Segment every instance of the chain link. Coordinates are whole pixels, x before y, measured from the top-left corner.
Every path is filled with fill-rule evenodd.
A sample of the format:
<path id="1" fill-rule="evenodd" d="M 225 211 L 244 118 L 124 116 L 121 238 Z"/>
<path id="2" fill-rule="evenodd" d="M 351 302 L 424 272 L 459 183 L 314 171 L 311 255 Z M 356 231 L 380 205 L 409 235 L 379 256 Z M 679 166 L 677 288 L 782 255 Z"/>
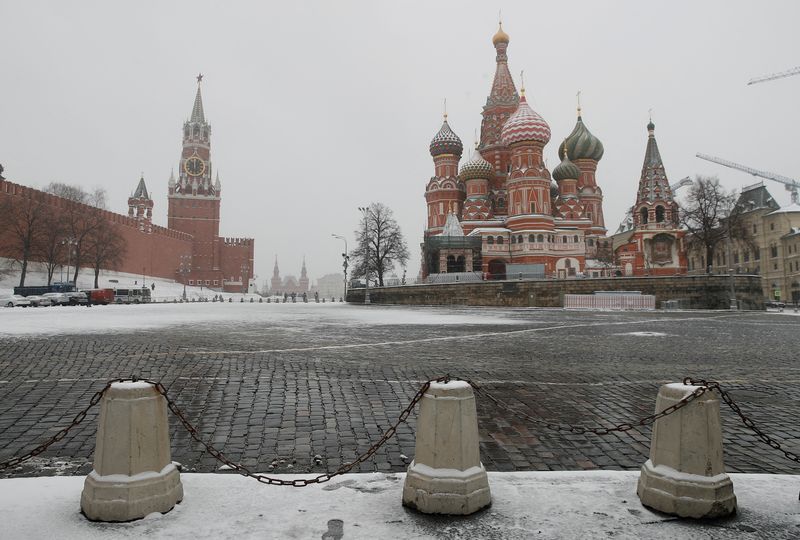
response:
<path id="1" fill-rule="evenodd" d="M 615 432 L 626 432 L 638 426 L 646 426 L 652 424 L 659 419 L 669 415 L 679 410 L 709 391 L 708 387 L 702 386 L 672 405 L 654 414 L 644 417 L 633 423 L 624 422 L 611 427 L 596 428 L 562 423 L 556 423 L 532 416 L 522 411 L 517 410 L 507 403 L 491 394 L 481 387 L 471 383 L 476 392 L 484 396 L 500 408 L 512 414 L 555 431 L 577 434 L 591 433 L 602 436 Z"/>
<path id="2" fill-rule="evenodd" d="M 452 380 L 461 380 L 468 383 L 478 394 L 485 397 L 499 408 L 519 417 L 552 430 L 577 434 L 591 433 L 602 436 L 615 432 L 626 432 L 638 426 L 647 426 L 679 410 L 709 391 L 717 391 L 723 400 L 742 421 L 762 442 L 783 453 L 787 459 L 800 463 L 800 456 L 793 452 L 783 449 L 781 445 L 758 428 L 752 420 L 744 414 L 727 391 L 723 390 L 718 382 L 699 379 L 684 378 L 683 384 L 698 386 L 693 392 L 674 404 L 654 414 L 644 417 L 633 423 L 624 422 L 611 427 L 594 428 L 583 426 L 552 422 L 532 416 L 514 408 L 471 381 L 447 375 L 424 382 L 409 404 L 400 414 L 397 421 L 385 431 L 379 440 L 354 460 L 339 467 L 336 471 L 305 479 L 285 480 L 253 472 L 243 465 L 232 461 L 221 452 L 203 440 L 199 433 L 169 396 L 166 389 L 161 382 L 131 377 L 132 381 L 141 381 L 152 385 L 165 400 L 169 409 L 177 418 L 193 439 L 217 460 L 243 475 L 269 485 L 300 487 L 326 482 L 353 469 L 357 465 L 369 459 L 390 439 L 395 435 L 398 427 L 406 421 L 433 382 L 447 383 Z M 87 407 L 80 411 L 68 426 L 60 430 L 49 439 L 25 454 L 0 463 L 0 471 L 14 467 L 42 453 L 53 444 L 61 440 L 87 417 L 88 412 L 97 405 L 113 383 L 123 382 L 127 379 L 113 379 L 92 396 Z"/>
<path id="3" fill-rule="evenodd" d="M 107 382 L 103 389 L 96 392 L 91 398 L 87 407 L 82 410 L 75 416 L 70 424 L 60 430 L 48 440 L 40 444 L 32 450 L 23 455 L 15 457 L 0 463 L 0 471 L 18 466 L 22 463 L 31 459 L 42 453 L 46 450 L 53 444 L 63 439 L 71 430 L 82 422 L 86 417 L 89 411 L 99 403 L 102 397 L 114 382 L 121 382 L 125 379 L 115 379 Z"/>
<path id="4" fill-rule="evenodd" d="M 242 464 L 234 462 L 228 458 L 221 452 L 203 440 L 197 430 L 188 420 L 167 393 L 165 387 L 159 382 L 142 379 L 143 381 L 154 385 L 156 389 L 165 399 L 169 408 L 175 415 L 194 440 L 204 447 L 206 451 L 216 459 L 244 476 L 252 478 L 264 484 L 297 487 L 303 487 L 313 484 L 323 483 L 348 472 L 356 466 L 373 456 L 388 440 L 394 436 L 399 425 L 405 422 L 423 396 L 429 388 L 432 382 L 446 382 L 450 380 L 449 376 L 426 381 L 419 389 L 407 407 L 403 410 L 395 423 L 385 431 L 379 440 L 354 460 L 341 466 L 334 472 L 321 474 L 312 478 L 288 480 L 281 479 L 254 472 Z"/>
<path id="5" fill-rule="evenodd" d="M 759 428 L 755 424 L 749 417 L 744 414 L 739 406 L 735 402 L 728 391 L 724 390 L 719 383 L 715 381 L 697 380 L 686 378 L 683 384 L 690 384 L 702 386 L 712 389 L 718 392 L 725 403 L 738 416 L 745 426 L 755 433 L 757 438 L 772 448 L 784 454 L 787 459 L 795 462 L 800 463 L 800 456 L 793 452 L 783 449 L 782 445 L 766 434 Z"/>

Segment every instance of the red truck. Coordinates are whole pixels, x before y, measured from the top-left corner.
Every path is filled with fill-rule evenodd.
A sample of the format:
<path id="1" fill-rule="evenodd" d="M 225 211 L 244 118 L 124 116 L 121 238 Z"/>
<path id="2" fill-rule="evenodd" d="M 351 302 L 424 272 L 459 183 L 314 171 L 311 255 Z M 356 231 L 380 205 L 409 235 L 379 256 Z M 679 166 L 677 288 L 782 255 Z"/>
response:
<path id="1" fill-rule="evenodd" d="M 115 298 L 114 289 L 108 288 L 103 289 L 95 289 L 85 290 L 90 304 L 101 305 L 106 305 L 114 303 Z"/>

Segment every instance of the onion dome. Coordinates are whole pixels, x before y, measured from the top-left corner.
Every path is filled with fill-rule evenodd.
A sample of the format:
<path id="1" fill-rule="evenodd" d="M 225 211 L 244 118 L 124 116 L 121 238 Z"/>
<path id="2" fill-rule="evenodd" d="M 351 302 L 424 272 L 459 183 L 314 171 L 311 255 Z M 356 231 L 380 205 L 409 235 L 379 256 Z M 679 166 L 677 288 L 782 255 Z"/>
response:
<path id="1" fill-rule="evenodd" d="M 499 22 L 499 29 L 492 39 L 493 46 L 497 46 L 498 43 L 503 43 L 508 44 L 510 40 L 509 36 L 503 31 L 502 26 L 502 22 Z"/>
<path id="2" fill-rule="evenodd" d="M 604 153 L 604 148 L 602 142 L 598 139 L 587 129 L 582 120 L 579 108 L 577 122 L 573 130 L 560 146 L 558 150 L 558 155 L 563 160 L 565 148 L 572 159 L 590 159 L 598 162 L 602 157 Z"/>
<path id="3" fill-rule="evenodd" d="M 576 180 L 580 178 L 581 171 L 580 171 L 579 167 L 569 160 L 567 153 L 564 153 L 561 163 L 557 166 L 556 166 L 552 172 L 553 179 L 559 182 L 565 179 L 571 179 Z"/>
<path id="4" fill-rule="evenodd" d="M 442 126 L 432 140 L 429 147 L 431 155 L 434 157 L 445 154 L 454 154 L 460 157 L 463 150 L 463 145 L 461 140 L 451 129 L 447 121 L 446 114 Z"/>
<path id="5" fill-rule="evenodd" d="M 464 181 L 475 179 L 489 179 L 493 172 L 493 168 L 491 164 L 483 158 L 477 148 L 474 149 L 471 157 L 461 167 L 459 177 Z"/>
<path id="6" fill-rule="evenodd" d="M 551 137 L 551 133 L 550 128 L 546 121 L 528 105 L 523 91 L 517 110 L 512 114 L 502 127 L 501 134 L 503 144 L 510 145 L 518 142 L 527 141 L 534 141 L 542 143 L 543 145 L 548 143 Z"/>

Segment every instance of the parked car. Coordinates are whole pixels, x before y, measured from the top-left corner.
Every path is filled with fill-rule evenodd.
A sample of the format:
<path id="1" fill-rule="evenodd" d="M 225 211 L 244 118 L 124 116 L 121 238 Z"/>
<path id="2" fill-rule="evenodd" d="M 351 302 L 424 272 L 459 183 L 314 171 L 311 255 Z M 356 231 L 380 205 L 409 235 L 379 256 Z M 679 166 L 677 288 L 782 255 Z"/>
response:
<path id="1" fill-rule="evenodd" d="M 30 301 L 26 297 L 19 295 L 14 294 L 4 298 L 0 301 L 0 305 L 8 307 L 27 307 L 31 305 Z"/>
<path id="2" fill-rule="evenodd" d="M 70 305 L 88 305 L 88 297 L 86 293 L 81 291 L 73 291 L 65 293 L 68 296 Z"/>
<path id="3" fill-rule="evenodd" d="M 28 299 L 32 307 L 47 307 L 52 306 L 52 301 L 48 298 L 44 296 L 36 295 L 28 295 L 26 298 Z"/>
<path id="4" fill-rule="evenodd" d="M 70 302 L 69 298 L 66 293 L 56 292 L 49 292 L 51 293 L 46 293 L 40 296 L 50 299 L 53 305 L 68 305 Z"/>
<path id="5" fill-rule="evenodd" d="M 765 303 L 765 307 L 768 308 L 777 308 L 781 309 L 785 308 L 786 304 L 784 302 L 778 301 L 766 301 Z"/>

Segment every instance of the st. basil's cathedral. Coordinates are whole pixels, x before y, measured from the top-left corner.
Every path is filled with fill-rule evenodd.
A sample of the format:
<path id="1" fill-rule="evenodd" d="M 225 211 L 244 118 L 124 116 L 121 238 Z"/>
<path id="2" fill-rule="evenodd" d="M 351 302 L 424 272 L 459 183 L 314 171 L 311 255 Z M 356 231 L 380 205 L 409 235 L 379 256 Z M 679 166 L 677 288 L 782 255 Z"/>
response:
<path id="1" fill-rule="evenodd" d="M 552 137 L 549 124 L 526 102 L 524 84 L 518 93 L 509 70 L 507 50 L 510 40 L 501 25 L 492 40 L 496 53 L 496 70 L 490 93 L 483 109 L 480 139 L 468 160 L 458 168 L 464 145 L 449 125 L 446 114 L 441 128 L 432 139 L 429 147 L 436 171 L 426 186 L 427 223 L 422 246 L 422 276 L 431 280 L 433 274 L 474 273 L 490 279 L 584 276 L 597 277 L 612 273 L 613 247 L 605 226 L 602 204 L 603 192 L 596 180 L 596 170 L 604 152 L 603 143 L 585 126 L 579 105 L 576 126 L 558 147 L 559 163 L 550 174 L 545 165 L 542 152 Z M 677 228 L 677 207 L 661 186 L 666 180 L 666 174 L 656 175 L 664 181 L 649 195 L 670 199 L 656 216 L 652 200 L 642 205 L 637 197 L 637 207 L 648 208 L 663 224 L 649 236 L 658 236 L 658 260 L 669 274 L 679 272 L 682 258 L 677 252 L 682 246 L 682 238 L 664 239 Z M 651 131 L 643 177 L 663 170 Z M 646 254 L 655 248 L 642 240 L 638 259 L 650 261 Z M 627 276 L 642 273 L 631 265 L 625 268 Z M 667 264 L 667 251 L 675 255 L 673 264 Z M 657 157 L 659 163 L 647 165 Z"/>

